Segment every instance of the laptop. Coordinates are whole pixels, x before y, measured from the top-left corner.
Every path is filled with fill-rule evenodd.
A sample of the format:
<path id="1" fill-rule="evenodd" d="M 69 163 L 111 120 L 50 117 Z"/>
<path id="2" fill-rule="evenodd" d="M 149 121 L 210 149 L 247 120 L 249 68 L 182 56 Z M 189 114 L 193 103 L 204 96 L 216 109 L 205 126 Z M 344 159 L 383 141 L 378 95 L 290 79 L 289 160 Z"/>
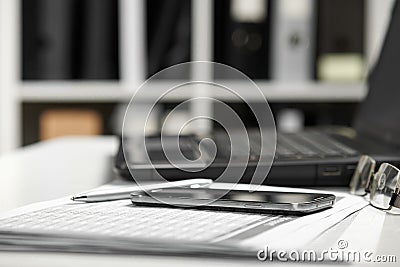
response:
<path id="1" fill-rule="evenodd" d="M 396 0 L 392 13 L 392 17 L 378 61 L 370 72 L 368 78 L 369 91 L 367 97 L 360 106 L 351 128 L 343 127 L 310 128 L 298 133 L 277 133 L 277 144 L 275 157 L 267 178 L 263 183 L 269 185 L 292 186 L 347 186 L 354 171 L 360 155 L 366 154 L 375 158 L 379 162 L 389 162 L 395 165 L 400 166 L 400 90 L 400 76 L 398 72 L 400 68 L 400 6 Z M 123 177 L 130 178 L 132 170 L 142 178 L 149 179 L 159 174 L 167 179 L 174 180 L 203 177 L 215 179 L 226 169 L 228 160 L 231 152 L 224 132 L 214 132 L 210 137 L 215 141 L 217 148 L 217 154 L 213 163 L 200 172 L 190 171 L 190 166 L 185 166 L 185 170 L 178 169 L 168 161 L 161 147 L 160 138 L 156 136 L 146 138 L 146 150 L 152 162 L 150 165 L 140 156 L 143 152 L 133 145 L 125 148 L 126 161 L 121 146 L 115 158 L 115 170 Z M 248 184 L 256 167 L 263 164 L 259 159 L 259 145 L 257 130 L 249 129 L 250 143 L 250 151 L 249 162 L 246 162 L 246 170 L 239 181 Z M 193 135 L 179 138 L 181 152 L 189 159 L 197 159 L 200 155 L 199 147 L 200 137 Z M 193 165 L 193 170 L 199 169 L 197 160 Z M 175 137 L 170 137 L 171 142 Z"/>

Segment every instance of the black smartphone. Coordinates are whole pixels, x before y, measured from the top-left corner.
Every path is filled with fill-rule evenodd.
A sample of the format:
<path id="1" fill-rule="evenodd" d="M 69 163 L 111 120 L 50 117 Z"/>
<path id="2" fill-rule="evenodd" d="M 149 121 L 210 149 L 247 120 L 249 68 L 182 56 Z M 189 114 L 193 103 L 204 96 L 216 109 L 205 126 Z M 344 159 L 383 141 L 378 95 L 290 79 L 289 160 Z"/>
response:
<path id="1" fill-rule="evenodd" d="M 332 207 L 335 201 L 335 196 L 331 194 L 315 193 L 275 192 L 277 191 L 259 191 L 251 192 L 243 190 L 232 190 L 225 194 L 226 190 L 205 188 L 168 188 L 152 190 L 148 193 L 144 192 L 136 192 L 131 194 L 131 200 L 134 205 L 157 206 L 167 206 L 188 207 L 202 209 L 213 209 L 246 212 L 269 213 L 296 214 L 307 214 L 331 207 Z"/>

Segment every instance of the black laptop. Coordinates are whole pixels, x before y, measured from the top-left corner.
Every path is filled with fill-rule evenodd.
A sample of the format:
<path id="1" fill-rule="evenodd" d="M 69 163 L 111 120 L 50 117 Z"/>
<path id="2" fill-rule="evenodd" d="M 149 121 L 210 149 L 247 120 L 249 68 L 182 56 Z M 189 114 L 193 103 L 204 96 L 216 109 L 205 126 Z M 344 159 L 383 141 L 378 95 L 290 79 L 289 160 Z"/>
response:
<path id="1" fill-rule="evenodd" d="M 274 161 L 265 183 L 269 185 L 294 186 L 344 186 L 348 185 L 360 155 L 366 154 L 375 158 L 378 163 L 385 161 L 400 166 L 400 6 L 397 0 L 392 12 L 392 17 L 379 59 L 374 67 L 370 72 L 368 79 L 369 91 L 365 100 L 361 105 L 358 111 L 352 128 L 340 127 L 316 128 L 309 128 L 302 132 L 291 134 L 278 133 L 276 152 Z M 210 137 L 216 142 L 218 151 L 214 162 L 207 168 L 199 172 L 186 171 L 191 168 L 187 165 L 185 171 L 175 168 L 166 158 L 161 148 L 159 137 L 155 136 L 146 138 L 147 152 L 152 162 L 152 166 L 142 161 L 140 156 L 141 152 L 133 145 L 125 149 L 126 161 L 121 146 L 115 158 L 115 169 L 121 176 L 131 178 L 130 169 L 144 179 L 151 179 L 157 173 L 170 180 L 201 177 L 208 178 L 216 178 L 224 171 L 231 152 L 224 132 L 214 132 Z M 259 162 L 258 131 L 249 129 L 251 145 L 249 162 L 246 166 L 246 171 L 241 178 L 241 182 L 249 182 L 256 166 L 264 163 Z M 199 145 L 200 137 L 194 135 L 180 137 L 180 149 L 185 156 L 190 159 L 196 159 L 200 156 Z M 194 170 L 200 166 L 192 166 Z"/>

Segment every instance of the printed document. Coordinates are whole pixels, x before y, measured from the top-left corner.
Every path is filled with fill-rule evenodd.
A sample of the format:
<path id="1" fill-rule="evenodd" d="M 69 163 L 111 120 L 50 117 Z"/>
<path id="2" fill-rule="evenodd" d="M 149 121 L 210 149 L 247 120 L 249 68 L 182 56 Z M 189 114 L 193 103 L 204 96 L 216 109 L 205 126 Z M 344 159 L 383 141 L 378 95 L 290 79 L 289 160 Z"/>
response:
<path id="1" fill-rule="evenodd" d="M 300 249 L 325 231 L 361 209 L 368 204 L 364 199 L 346 194 L 336 194 L 337 201 L 332 208 L 310 215 L 302 216 L 215 211 L 175 208 L 134 206 L 129 200 L 123 200 L 95 203 L 79 203 L 71 201 L 67 198 L 28 206 L 0 215 L 0 250 L 64 251 L 103 253 L 122 253 L 191 254 L 202 253 L 201 255 L 227 254 L 232 255 L 249 255 L 254 256 L 256 252 L 267 245 L 272 248 L 281 249 Z M 311 190 L 304 190 L 263 186 L 260 190 L 269 190 L 303 192 Z M 212 184 L 213 188 L 222 188 L 224 184 Z M 238 185 L 238 189 L 245 189 L 246 185 Z"/>

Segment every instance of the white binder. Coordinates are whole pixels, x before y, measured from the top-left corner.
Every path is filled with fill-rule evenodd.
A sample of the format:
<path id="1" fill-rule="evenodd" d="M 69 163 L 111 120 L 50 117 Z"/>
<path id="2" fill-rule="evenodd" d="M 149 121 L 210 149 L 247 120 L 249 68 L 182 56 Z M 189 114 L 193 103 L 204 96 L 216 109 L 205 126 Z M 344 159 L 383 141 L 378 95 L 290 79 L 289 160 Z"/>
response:
<path id="1" fill-rule="evenodd" d="M 313 78 L 315 41 L 315 0 L 276 0 L 272 2 L 271 41 L 271 53 L 270 57 L 271 75 L 271 79 L 281 81 L 291 81 L 308 80 Z"/>

